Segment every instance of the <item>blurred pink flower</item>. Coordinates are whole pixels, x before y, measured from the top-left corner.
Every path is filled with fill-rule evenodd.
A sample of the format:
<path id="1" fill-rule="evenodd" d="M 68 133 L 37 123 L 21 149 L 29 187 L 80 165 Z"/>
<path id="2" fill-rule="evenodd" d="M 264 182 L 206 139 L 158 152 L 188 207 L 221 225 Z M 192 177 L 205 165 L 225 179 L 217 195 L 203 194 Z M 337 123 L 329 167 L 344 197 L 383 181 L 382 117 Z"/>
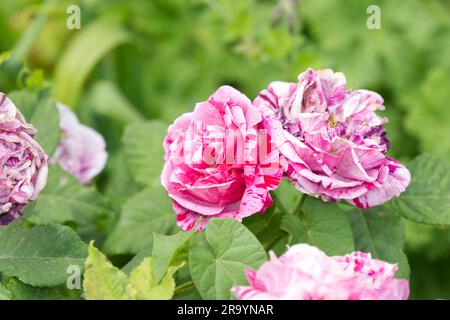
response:
<path id="1" fill-rule="evenodd" d="M 19 217 L 23 208 L 29 203 L 35 200 L 46 184 L 48 171 L 47 156 L 42 148 L 33 138 L 37 132 L 32 125 L 28 124 L 21 113 L 11 101 L 4 94 L 0 93 L 0 201 L 0 225 L 7 225 L 15 219 Z"/>
<path id="2" fill-rule="evenodd" d="M 376 110 L 384 110 L 383 99 L 377 93 L 365 90 L 346 91 L 346 77 L 341 73 L 335 73 L 329 69 L 316 71 L 310 69 L 299 75 L 299 83 L 274 82 L 255 99 L 254 104 L 258 107 L 270 108 L 283 124 L 285 140 L 280 147 L 281 161 L 285 174 L 299 190 L 310 195 L 319 196 L 326 201 L 345 199 L 361 208 L 366 208 L 381 204 L 404 191 L 411 181 L 409 171 L 401 164 L 385 155 L 389 147 L 384 125 L 388 119 L 376 115 Z"/>
<path id="3" fill-rule="evenodd" d="M 246 274 L 249 286 L 237 286 L 231 289 L 237 299 L 246 300 L 273 300 L 277 299 L 286 300 L 406 300 L 409 295 L 409 284 L 407 280 L 400 280 L 393 278 L 397 270 L 397 265 L 374 259 L 368 254 L 360 252 L 354 252 L 345 256 L 329 257 L 317 248 L 303 243 L 290 247 L 286 253 L 278 258 L 272 252 L 270 261 L 264 263 L 257 271 L 247 269 Z"/>
<path id="4" fill-rule="evenodd" d="M 59 103 L 57 106 L 60 114 L 60 125 L 62 132 L 62 137 L 58 147 L 51 159 L 51 163 L 57 163 L 66 171 L 78 179 L 80 183 L 85 184 L 90 183 L 92 179 L 103 170 L 107 160 L 106 144 L 104 138 L 97 132 L 91 128 L 81 124 L 73 111 L 68 107 Z"/>
<path id="5" fill-rule="evenodd" d="M 282 176 L 276 139 L 281 136 L 281 123 L 275 119 L 274 114 L 267 108 L 257 109 L 246 96 L 230 86 L 222 86 L 207 101 L 198 103 L 193 112 L 182 115 L 169 127 L 164 143 L 166 161 L 161 176 L 161 181 L 173 201 L 178 224 L 184 230 L 191 230 L 199 218 L 204 218 L 196 230 L 202 230 L 210 217 L 230 217 L 240 221 L 245 217 L 265 210 L 272 202 L 269 192 L 278 186 Z"/>

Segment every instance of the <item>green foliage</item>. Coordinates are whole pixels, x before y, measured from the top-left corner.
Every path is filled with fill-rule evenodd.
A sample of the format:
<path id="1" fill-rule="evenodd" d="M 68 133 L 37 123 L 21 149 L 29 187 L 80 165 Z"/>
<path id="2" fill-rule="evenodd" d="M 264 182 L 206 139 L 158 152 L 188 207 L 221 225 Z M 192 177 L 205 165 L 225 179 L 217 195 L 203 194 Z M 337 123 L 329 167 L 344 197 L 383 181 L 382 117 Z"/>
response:
<path id="1" fill-rule="evenodd" d="M 138 266 L 145 258 L 152 255 L 153 247 L 151 246 L 142 250 L 138 253 L 124 266 L 120 269 L 128 275 L 132 272 L 132 270 Z"/>
<path id="2" fill-rule="evenodd" d="M 152 257 L 147 257 L 132 271 L 129 277 L 129 281 L 130 285 L 136 288 L 136 293 L 135 298 L 139 300 L 168 300 L 172 298 L 175 288 L 175 281 L 173 278 L 174 273 L 185 263 L 176 266 L 172 266 L 167 269 L 160 281 L 155 279 L 152 264 Z"/>
<path id="3" fill-rule="evenodd" d="M 274 191 L 275 195 L 275 200 L 277 207 L 281 209 L 284 213 L 293 213 L 297 207 L 301 199 L 303 194 L 296 189 L 291 182 L 286 179 L 283 179 L 280 184 L 278 188 Z"/>
<path id="4" fill-rule="evenodd" d="M 46 187 L 37 200 L 33 205 L 27 208 L 29 215 L 29 221 L 35 224 L 62 223 L 75 223 L 79 233 L 84 238 L 90 238 L 94 232 L 100 232 L 104 235 L 99 237 L 103 238 L 105 233 L 109 230 L 117 215 L 112 208 L 108 200 L 102 195 L 92 186 L 86 186 L 82 185 L 72 176 L 64 171 L 58 166 L 50 166 L 48 179 Z"/>
<path id="5" fill-rule="evenodd" d="M 274 206 L 261 214 L 256 214 L 249 217 L 245 218 L 243 222 L 246 227 L 254 234 L 264 247 L 266 249 L 271 249 L 278 253 L 281 253 L 285 251 L 286 247 L 285 245 L 287 240 L 286 233 L 281 230 L 280 226 L 283 216 L 283 212 Z"/>
<path id="6" fill-rule="evenodd" d="M 28 219 L 35 224 L 62 223 L 69 221 L 81 224 L 86 224 L 99 217 L 110 217 L 115 215 L 106 199 L 91 186 L 83 186 L 72 176 L 64 171 L 58 166 L 50 166 L 49 171 L 49 175 L 46 187 L 44 191 L 31 209 L 33 215 Z"/>
<path id="7" fill-rule="evenodd" d="M 404 243 L 404 227 L 403 222 L 400 217 L 395 214 L 392 210 L 384 207 L 377 207 L 364 211 L 357 209 L 347 212 L 347 216 L 350 221 L 355 241 L 356 250 L 371 253 L 373 258 L 383 260 L 392 263 L 397 263 L 400 267 L 395 277 L 402 278 L 408 278 L 410 272 L 407 258 L 403 251 Z"/>
<path id="8" fill-rule="evenodd" d="M 130 37 L 128 33 L 112 21 L 108 20 L 96 21 L 90 25 L 71 42 L 60 59 L 55 71 L 55 97 L 61 102 L 70 105 L 75 105 L 88 75 L 103 56 L 115 47 L 129 40 Z"/>
<path id="9" fill-rule="evenodd" d="M 31 82 L 31 87 L 33 87 L 38 77 L 39 72 L 42 76 L 42 71 L 35 70 L 34 72 L 27 68 L 24 62 L 13 55 L 9 52 L 0 53 L 0 87 L 3 92 L 10 92 L 14 90 L 20 89 L 24 89 L 30 87 L 27 83 L 30 76 L 33 80 Z M 43 85 L 40 82 L 39 85 Z"/>
<path id="10" fill-rule="evenodd" d="M 135 181 L 146 186 L 160 186 L 160 177 L 164 154 L 162 145 L 167 129 L 167 124 L 159 121 L 148 121 L 150 122 L 132 124 L 126 128 L 123 139 L 125 158 L 126 163 Z"/>
<path id="11" fill-rule="evenodd" d="M 122 271 L 112 265 L 102 253 L 97 249 L 91 243 L 89 247 L 89 255 L 86 261 L 84 280 L 84 290 L 87 299 L 92 300 L 166 300 L 172 298 L 175 288 L 174 274 L 184 263 L 169 267 L 159 282 L 153 276 L 152 257 L 146 257 L 131 271 L 129 277 Z"/>
<path id="12" fill-rule="evenodd" d="M 243 223 L 257 238 L 259 240 L 266 250 L 271 250 L 279 256 L 287 250 L 288 238 L 285 231 L 282 230 L 281 226 L 284 215 L 295 211 L 300 203 L 302 195 L 287 179 L 283 179 L 277 189 L 271 193 L 273 200 L 273 205 L 263 213 L 253 215 L 244 219 Z"/>
<path id="13" fill-rule="evenodd" d="M 3 300 L 11 300 L 11 292 L 0 283 L 0 301 Z"/>
<path id="14" fill-rule="evenodd" d="M 155 281 L 159 282 L 172 265 L 176 265 L 183 261 L 187 260 L 187 246 L 192 236 L 192 233 L 180 232 L 179 233 L 169 236 L 153 233 L 153 248 L 152 259 Z"/>
<path id="15" fill-rule="evenodd" d="M 143 116 L 137 112 L 135 108 L 121 93 L 114 83 L 106 81 L 98 81 L 92 88 L 89 95 L 88 104 L 92 106 L 95 113 L 99 115 L 103 116 L 109 120 L 114 122 L 121 127 L 128 123 L 137 122 L 144 120 Z"/>
<path id="16" fill-rule="evenodd" d="M 440 155 L 446 158 L 447 161 L 450 161 L 450 130 L 450 114 L 446 108 L 441 107 L 447 104 L 450 98 L 450 92 L 447 87 L 450 82 L 450 67 L 446 68 L 435 68 L 429 71 L 426 75 L 423 83 L 418 91 L 410 94 L 405 97 L 405 104 L 410 109 L 405 124 L 407 129 L 410 134 L 415 136 L 420 142 L 422 150 L 426 153 Z"/>
<path id="17" fill-rule="evenodd" d="M 80 290 L 71 290 L 67 289 L 66 284 L 54 287 L 35 287 L 26 284 L 22 282 L 16 278 L 11 278 L 6 284 L 7 289 L 8 289 L 13 300 L 19 300 L 80 300 Z"/>
<path id="18" fill-rule="evenodd" d="M 346 0 L 344 5 L 338 1 L 319 0 L 317 1 L 307 1 L 302 7 L 301 13 L 306 25 L 311 28 L 310 31 L 316 40 L 327 60 L 338 69 L 345 71 L 352 87 L 373 87 L 384 83 L 395 90 L 408 89 L 412 81 L 420 78 L 420 72 L 415 63 L 424 42 L 435 30 L 438 24 L 432 23 L 431 13 L 424 9 L 420 0 L 403 1 L 399 0 L 381 1 L 376 2 L 381 11 L 381 30 L 368 30 L 366 21 L 369 16 L 366 12 L 367 8 L 375 3 L 368 0 Z M 420 34 L 411 33 L 411 29 L 420 30 Z M 400 20 L 398 13 L 402 12 Z"/>
<path id="19" fill-rule="evenodd" d="M 0 271 L 10 276 L 15 276 L 22 282 L 35 286 L 53 286 L 65 283 L 67 278 L 66 269 L 72 265 L 77 265 L 82 268 L 87 252 L 87 246 L 81 241 L 76 233 L 68 227 L 52 224 L 45 226 L 37 226 L 30 229 L 23 229 L 18 223 L 14 223 L 6 227 L 0 228 Z"/>
<path id="20" fill-rule="evenodd" d="M 435 225 L 450 225 L 450 164 L 446 161 L 437 157 L 432 157 L 423 155 L 416 158 L 409 167 L 412 177 L 412 181 L 406 192 L 392 202 L 392 207 L 404 216 L 416 222 Z"/>
<path id="21" fill-rule="evenodd" d="M 329 255 L 344 255 L 354 251 L 354 244 L 352 230 L 344 212 L 335 204 L 327 204 L 317 199 L 307 197 L 302 208 L 303 212 L 295 214 L 284 215 L 280 228 L 289 234 L 289 244 L 306 243 L 315 246 L 319 248 Z"/>
<path id="22" fill-rule="evenodd" d="M 150 187 L 129 198 L 122 208 L 122 212 L 118 222 L 107 239 L 104 246 L 104 250 L 111 254 L 137 253 L 148 246 L 152 245 L 152 233 L 169 234 L 174 232 L 175 228 L 175 215 L 173 214 L 171 201 L 162 187 Z"/>
<path id="23" fill-rule="evenodd" d="M 102 178 L 100 184 L 102 188 L 101 192 L 109 199 L 115 211 L 120 212 L 122 206 L 127 199 L 141 190 L 143 187 L 134 181 L 126 165 L 124 152 L 120 151 L 109 155 L 107 164 L 102 174 Z"/>
<path id="24" fill-rule="evenodd" d="M 246 283 L 244 270 L 249 269 L 257 269 L 267 258 L 264 249 L 253 234 L 240 223 L 230 219 L 211 219 L 206 227 L 205 236 L 205 243 L 191 247 L 189 254 L 189 266 L 192 278 L 198 291 L 203 299 L 227 299 L 231 298 L 231 294 L 230 290 L 232 286 Z"/>
<path id="25" fill-rule="evenodd" d="M 89 300 L 130 300 L 135 296 L 136 291 L 128 282 L 127 276 L 120 270 L 112 265 L 100 251 L 94 247 L 92 241 L 89 247 L 89 255 L 85 263 L 85 269 L 83 286 L 86 298 Z"/>

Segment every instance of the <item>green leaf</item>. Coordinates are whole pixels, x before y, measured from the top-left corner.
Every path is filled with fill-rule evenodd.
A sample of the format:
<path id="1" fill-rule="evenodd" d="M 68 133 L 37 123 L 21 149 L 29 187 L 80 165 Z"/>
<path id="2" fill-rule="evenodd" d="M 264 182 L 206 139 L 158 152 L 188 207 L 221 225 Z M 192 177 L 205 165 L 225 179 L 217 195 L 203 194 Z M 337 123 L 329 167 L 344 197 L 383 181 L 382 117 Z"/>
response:
<path id="1" fill-rule="evenodd" d="M 303 210 L 303 214 L 299 216 L 293 214 L 285 215 L 282 220 L 280 228 L 285 231 L 290 235 L 290 244 L 303 243 L 307 243 L 317 247 L 324 251 L 327 255 L 343 255 L 354 251 L 354 244 L 352 232 L 350 225 L 343 211 L 334 203 L 326 203 L 320 200 L 309 197 L 305 199 Z"/>
<path id="2" fill-rule="evenodd" d="M 55 95 L 58 101 L 75 107 L 81 91 L 89 74 L 97 63 L 101 60 L 103 56 L 116 47 L 130 40 L 130 36 L 120 25 L 108 20 L 98 20 L 84 28 L 73 39 L 66 48 L 58 62 L 54 75 L 55 89 Z"/>
<path id="3" fill-rule="evenodd" d="M 52 287 L 35 287 L 26 284 L 20 281 L 16 278 L 12 278 L 7 282 L 6 286 L 11 293 L 12 299 L 17 300 L 80 300 L 80 290 L 69 290 L 65 284 L 60 286 Z"/>
<path id="4" fill-rule="evenodd" d="M 396 275 L 399 278 L 408 278 L 410 272 L 407 258 L 403 251 L 404 241 L 404 226 L 400 217 L 396 215 L 393 211 L 385 207 L 377 207 L 365 211 L 357 209 L 347 212 L 347 216 L 351 224 L 355 241 L 356 250 L 364 252 L 371 253 L 372 257 L 378 259 L 386 261 L 390 263 L 399 263 L 399 270 Z"/>
<path id="5" fill-rule="evenodd" d="M 278 188 L 274 191 L 275 195 L 275 205 L 282 211 L 286 213 L 293 213 L 297 207 L 303 195 L 300 191 L 295 188 L 293 184 L 286 179 L 283 179 L 280 184 Z"/>
<path id="6" fill-rule="evenodd" d="M 103 187 L 101 191 L 110 201 L 115 211 L 120 212 L 122 206 L 127 199 L 141 190 L 142 190 L 142 186 L 133 180 L 125 161 L 125 157 L 123 152 L 120 150 L 117 152 L 108 154 L 108 160 L 105 169 L 102 173 L 102 181 Z"/>
<path id="7" fill-rule="evenodd" d="M 126 127 L 123 138 L 124 149 L 127 165 L 130 170 L 132 175 L 136 181 L 146 186 L 160 186 L 160 176 L 163 166 L 164 151 L 162 145 L 167 129 L 167 125 L 159 121 L 150 121 L 142 123 L 135 123 Z"/>
<path id="8" fill-rule="evenodd" d="M 11 300 L 12 296 L 11 297 L 11 292 L 0 283 L 0 301 L 5 300 Z"/>
<path id="9" fill-rule="evenodd" d="M 281 222 L 284 215 L 284 213 L 280 211 L 273 211 L 277 209 L 273 206 L 261 214 L 255 214 L 248 217 L 243 220 L 243 224 L 254 234 L 261 243 L 266 250 L 270 249 L 278 254 L 282 254 L 286 248 L 285 244 L 287 236 L 285 232 L 280 229 Z M 278 242 L 282 242 L 281 246 L 274 247 Z"/>
<path id="10" fill-rule="evenodd" d="M 44 86 L 45 81 L 45 77 L 44 73 L 42 69 L 35 69 L 33 70 L 28 70 L 25 80 L 25 87 L 28 88 L 39 88 Z"/>
<path id="11" fill-rule="evenodd" d="M 170 265 L 176 265 L 187 260 L 187 245 L 193 234 L 192 232 L 180 232 L 170 236 L 153 233 L 153 251 L 152 256 L 153 270 L 156 282 L 160 281 L 168 270 Z"/>
<path id="12" fill-rule="evenodd" d="M 205 236 L 206 243 L 202 245 L 193 245 L 190 250 L 189 255 L 189 266 L 194 283 L 196 287 L 203 299 L 228 299 L 232 298 L 230 290 L 233 286 L 246 283 L 245 270 L 258 268 L 267 258 L 266 253 L 261 245 L 256 238 L 245 226 L 238 222 L 231 219 L 211 219 L 206 227 Z"/>
<path id="13" fill-rule="evenodd" d="M 152 245 L 152 233 L 171 234 L 176 228 L 176 220 L 173 211 L 171 201 L 162 187 L 150 187 L 129 198 L 123 207 L 119 221 L 106 241 L 103 250 L 111 254 L 115 254 L 136 253 L 143 249 Z"/>
<path id="14" fill-rule="evenodd" d="M 78 230 L 80 234 L 90 233 L 94 230 L 105 231 L 110 228 L 116 216 L 109 202 L 96 190 L 94 186 L 86 186 L 82 185 L 72 176 L 64 171 L 58 166 L 50 166 L 48 181 L 46 187 L 34 204 L 26 209 L 30 214 L 29 221 L 36 224 L 75 222 L 80 228 Z"/>
<path id="15" fill-rule="evenodd" d="M 60 225 L 37 226 L 30 229 L 24 229 L 15 223 L 0 229 L 0 271 L 10 276 L 15 276 L 25 283 L 36 286 L 53 286 L 65 283 L 67 279 L 67 268 L 72 265 L 77 265 L 82 268 L 87 252 L 87 245 L 81 241 L 76 233 L 70 228 Z"/>
<path id="16" fill-rule="evenodd" d="M 282 222 L 280 228 L 289 234 L 288 244 L 307 243 L 312 244 L 310 239 L 308 239 L 308 235 L 306 227 L 301 218 L 295 215 L 288 215 L 283 217 Z"/>
<path id="17" fill-rule="evenodd" d="M 83 286 L 86 298 L 89 300 L 130 300 L 135 298 L 136 291 L 128 282 L 126 274 L 111 264 L 108 260 L 99 250 L 94 247 L 93 242 L 91 242 L 89 246 L 89 255 L 85 263 L 85 269 Z"/>
<path id="18" fill-rule="evenodd" d="M 52 155 L 59 143 L 60 139 L 59 113 L 55 101 L 48 97 L 42 92 L 41 94 L 24 91 L 16 91 L 10 93 L 8 96 L 22 113 L 27 121 L 33 125 L 38 130 L 35 139 L 49 156 Z"/>
<path id="19" fill-rule="evenodd" d="M 184 263 L 184 262 L 176 266 L 170 266 L 160 282 L 155 279 L 153 274 L 154 274 L 152 266 L 152 257 L 146 257 L 131 273 L 129 277 L 129 282 L 136 290 L 136 299 L 141 300 L 168 300 L 172 298 L 175 290 L 175 280 L 173 279 L 173 275 Z"/>
<path id="20" fill-rule="evenodd" d="M 396 198 L 390 203 L 395 210 L 407 218 L 420 223 L 436 225 L 450 225 L 450 162 L 436 157 L 431 157 L 426 155 L 422 155 L 413 160 L 409 168 L 412 179 L 411 183 L 407 189 L 400 197 Z"/>
<path id="21" fill-rule="evenodd" d="M 86 270 L 84 276 L 84 287 L 86 298 L 92 300 L 164 300 L 171 299 L 174 293 L 175 287 L 174 273 L 185 264 L 183 262 L 175 266 L 170 266 L 160 281 L 156 281 L 152 266 L 152 257 L 146 257 L 133 269 L 128 277 L 124 272 L 113 266 L 101 252 L 95 248 L 91 242 L 89 249 L 89 256 L 86 261 Z"/>
<path id="22" fill-rule="evenodd" d="M 254 234 L 264 247 L 267 250 L 272 250 L 278 255 L 283 254 L 287 248 L 286 244 L 288 239 L 288 237 L 284 231 L 280 229 L 281 222 L 284 215 L 295 211 L 302 197 L 302 193 L 297 190 L 289 181 L 284 179 L 276 190 L 271 193 L 274 200 L 274 204 L 262 214 L 255 214 L 248 217 L 243 220 L 244 225 Z"/>
<path id="23" fill-rule="evenodd" d="M 151 246 L 142 250 L 138 253 L 124 266 L 120 269 L 128 275 L 130 275 L 134 268 L 141 264 L 142 261 L 147 257 L 152 255 L 153 247 Z"/>
<path id="24" fill-rule="evenodd" d="M 63 170 L 58 166 L 54 165 L 49 167 L 49 174 L 47 184 L 45 190 L 41 193 L 32 210 L 32 215 L 29 219 L 32 223 L 39 224 L 73 222 L 93 221 L 99 218 L 114 217 L 115 214 L 107 201 L 94 187 L 81 185 L 73 176 Z"/>

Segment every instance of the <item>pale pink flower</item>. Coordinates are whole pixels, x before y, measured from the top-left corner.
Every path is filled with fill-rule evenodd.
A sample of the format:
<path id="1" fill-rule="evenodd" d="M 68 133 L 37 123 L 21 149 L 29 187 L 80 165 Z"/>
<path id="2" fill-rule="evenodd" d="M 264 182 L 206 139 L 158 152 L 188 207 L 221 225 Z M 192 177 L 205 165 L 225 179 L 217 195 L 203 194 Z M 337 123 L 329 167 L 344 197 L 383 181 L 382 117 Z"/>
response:
<path id="1" fill-rule="evenodd" d="M 202 230 L 210 217 L 229 217 L 240 221 L 245 217 L 265 210 L 272 202 L 269 192 L 278 186 L 282 176 L 276 139 L 281 136 L 281 124 L 275 118 L 272 112 L 266 108 L 257 109 L 246 96 L 230 86 L 222 86 L 207 101 L 198 103 L 193 112 L 182 115 L 170 126 L 164 142 L 165 156 L 165 163 L 161 177 L 161 182 L 174 202 L 178 225 L 185 230 L 191 230 L 199 218 L 204 218 L 196 230 Z"/>
<path id="2" fill-rule="evenodd" d="M 85 184 L 90 183 L 92 179 L 102 171 L 107 160 L 106 144 L 103 136 L 91 128 L 80 123 L 74 112 L 68 107 L 59 103 L 57 106 L 60 114 L 60 126 L 62 131 L 62 135 L 60 143 L 57 149 L 51 159 L 51 163 L 57 163 L 66 171 L 78 179 L 80 183 Z"/>
<path id="3" fill-rule="evenodd" d="M 23 208 L 29 203 L 35 200 L 46 184 L 48 171 L 47 156 L 39 144 L 33 139 L 37 131 L 31 125 L 26 122 L 23 116 L 13 103 L 2 93 L 0 93 L 0 225 L 6 225 L 20 216 Z"/>
<path id="4" fill-rule="evenodd" d="M 376 114 L 376 110 L 384 110 L 383 99 L 377 93 L 365 90 L 346 91 L 346 77 L 341 73 L 335 73 L 330 70 L 322 70 L 316 71 L 309 69 L 300 75 L 298 83 L 274 82 L 255 99 L 254 104 L 258 107 L 270 108 L 283 124 L 285 141 L 280 146 L 281 160 L 285 174 L 300 191 L 330 201 L 343 199 L 362 208 L 366 208 L 384 203 L 405 190 L 410 181 L 409 171 L 401 164 L 385 155 L 389 147 L 384 126 L 387 119 Z"/>
<path id="5" fill-rule="evenodd" d="M 396 264 L 390 264 L 380 260 L 372 259 L 370 254 L 356 252 L 343 256 L 329 257 L 319 249 L 306 244 L 300 244 L 290 247 L 286 253 L 278 258 L 271 252 L 270 261 L 264 263 L 257 271 L 247 269 L 246 274 L 249 286 L 237 286 L 231 289 L 237 299 L 246 300 L 274 300 L 278 299 L 283 300 L 406 300 L 409 295 L 409 284 L 407 280 L 401 280 L 393 278 L 398 268 Z"/>

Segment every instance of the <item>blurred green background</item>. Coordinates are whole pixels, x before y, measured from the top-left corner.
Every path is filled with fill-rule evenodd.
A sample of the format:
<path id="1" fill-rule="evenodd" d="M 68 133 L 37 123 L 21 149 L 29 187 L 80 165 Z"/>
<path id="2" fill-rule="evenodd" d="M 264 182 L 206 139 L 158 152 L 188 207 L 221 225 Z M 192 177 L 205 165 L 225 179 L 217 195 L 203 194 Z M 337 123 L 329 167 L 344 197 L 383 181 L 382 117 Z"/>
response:
<path id="1" fill-rule="evenodd" d="M 169 123 L 182 113 L 191 110 L 196 102 L 206 99 L 218 86 L 225 84 L 234 86 L 252 98 L 272 80 L 295 81 L 298 74 L 308 68 L 329 68 L 346 73 L 349 88 L 364 88 L 379 92 L 385 98 L 386 114 L 390 121 L 387 127 L 392 146 L 391 155 L 405 162 L 422 153 L 437 154 L 450 159 L 450 0 L 389 0 L 385 1 L 337 0 L 95 0 L 66 1 L 3 0 L 0 4 L 0 52 L 10 52 L 19 59 L 25 60 L 30 70 L 26 75 L 27 87 L 48 80 L 56 99 L 73 107 L 83 122 L 94 127 L 106 137 L 110 156 L 108 167 L 100 181 L 110 179 L 111 171 L 121 161 L 115 155 L 124 126 L 134 120 L 159 118 Z M 450 232 L 445 228 L 435 228 L 406 221 L 407 252 L 411 267 L 412 298 L 450 298 Z M 0 91 L 8 92 L 21 84 L 10 81 L 11 66 L 6 66 L 4 53 L 0 58 Z M 366 25 L 367 9 L 370 4 L 377 4 L 381 11 L 381 30 L 369 30 Z M 66 10 L 73 3 L 81 9 L 81 30 L 67 29 L 66 22 L 70 15 Z"/>

